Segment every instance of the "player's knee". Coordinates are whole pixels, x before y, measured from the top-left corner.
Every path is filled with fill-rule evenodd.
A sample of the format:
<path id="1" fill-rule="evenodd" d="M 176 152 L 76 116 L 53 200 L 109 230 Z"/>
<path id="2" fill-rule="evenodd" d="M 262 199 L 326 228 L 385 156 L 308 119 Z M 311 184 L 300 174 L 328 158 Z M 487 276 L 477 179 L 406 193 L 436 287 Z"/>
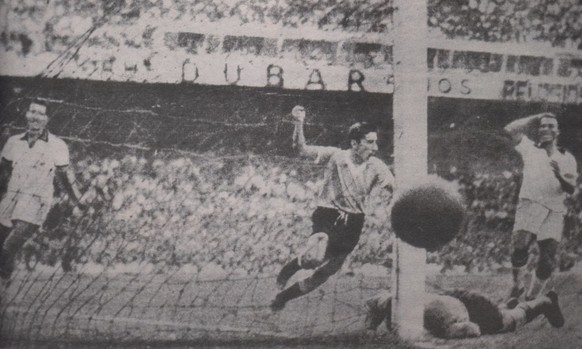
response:
<path id="1" fill-rule="evenodd" d="M 298 263 L 301 268 L 306 269 L 314 269 L 320 266 L 325 262 L 326 252 L 329 240 L 327 233 L 320 232 L 313 235 L 308 239 L 307 245 L 304 251 L 300 255 L 298 259 Z"/>
<path id="2" fill-rule="evenodd" d="M 527 247 L 523 248 L 514 248 L 514 249 L 511 256 L 511 262 L 513 267 L 518 268 L 525 266 L 527 263 L 529 255 L 528 250 L 530 250 Z"/>
<path id="3" fill-rule="evenodd" d="M 304 254 L 299 256 L 298 261 L 298 265 L 303 269 L 314 269 L 322 265 L 324 261 L 323 259 L 318 258 L 314 258 L 309 255 Z"/>

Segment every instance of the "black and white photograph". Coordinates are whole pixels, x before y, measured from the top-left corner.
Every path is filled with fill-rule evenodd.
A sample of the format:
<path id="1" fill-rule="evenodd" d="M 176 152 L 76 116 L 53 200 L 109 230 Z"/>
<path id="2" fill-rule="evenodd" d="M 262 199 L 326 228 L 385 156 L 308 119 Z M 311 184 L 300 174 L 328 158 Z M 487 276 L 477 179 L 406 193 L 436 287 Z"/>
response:
<path id="1" fill-rule="evenodd" d="M 376 349 L 582 348 L 582 0 L 0 0 L 0 349 L 293 348 Z"/>

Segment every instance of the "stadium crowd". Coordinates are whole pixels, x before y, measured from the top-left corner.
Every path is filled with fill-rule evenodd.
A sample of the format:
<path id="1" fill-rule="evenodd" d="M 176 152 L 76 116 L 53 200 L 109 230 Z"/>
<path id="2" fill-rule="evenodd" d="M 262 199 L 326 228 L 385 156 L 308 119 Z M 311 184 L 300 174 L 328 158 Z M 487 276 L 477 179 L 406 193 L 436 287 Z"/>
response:
<path id="1" fill-rule="evenodd" d="M 314 207 L 313 198 L 320 184 L 319 168 L 312 164 L 272 158 L 245 158 L 230 159 L 191 157 L 163 152 L 152 158 L 120 153 L 104 157 L 73 152 L 72 166 L 76 169 L 90 207 L 86 214 L 73 214 L 41 236 L 45 242 L 61 248 L 72 235 L 76 242 L 60 253 L 73 259 L 73 264 L 92 262 L 106 266 L 133 263 L 151 263 L 162 267 L 192 265 L 199 271 L 209 267 L 238 275 L 272 274 L 300 248 L 311 227 L 310 214 Z M 519 173 L 506 171 L 499 175 L 462 173 L 451 167 L 448 177 L 458 183 L 460 191 L 467 197 L 469 212 L 468 229 L 463 235 L 439 251 L 429 254 L 429 262 L 439 264 L 444 271 L 460 267 L 467 271 L 489 271 L 508 267 L 511 232 Z M 359 245 L 346 263 L 345 269 L 353 271 L 367 264 L 389 266 L 392 248 L 391 233 L 386 205 L 380 200 L 374 203 L 374 212 L 368 219 Z M 582 196 L 579 191 L 571 203 L 573 209 L 580 206 Z M 576 242 L 571 247 L 582 256 L 582 247 Z M 69 205 L 64 199 L 56 210 Z M 582 215 L 575 217 L 582 224 Z M 52 263 L 59 263 L 53 256 Z"/>
<path id="2" fill-rule="evenodd" d="M 247 24 L 296 28 L 315 28 L 325 31 L 387 33 L 391 31 L 393 7 L 392 1 L 370 0 L 359 2 L 346 0 L 340 1 L 284 0 L 222 1 L 198 0 L 193 2 L 182 0 L 115 0 L 101 1 L 27 0 L 23 1 L 8 1 L 0 3 L 0 42 L 6 51 L 12 50 L 24 55 L 46 51 L 61 52 L 93 26 L 112 27 L 94 35 L 89 44 L 98 49 L 117 47 L 149 47 L 148 37 L 156 25 L 137 29 L 134 25 L 140 21 L 173 20 L 183 20 L 200 23 L 220 23 L 237 26 Z M 442 37 L 493 42 L 545 42 L 557 47 L 582 48 L 582 25 L 579 19 L 582 15 L 582 4 L 575 0 L 430 0 L 428 4 L 428 24 L 432 33 Z M 114 27 L 121 24 L 122 29 Z"/>

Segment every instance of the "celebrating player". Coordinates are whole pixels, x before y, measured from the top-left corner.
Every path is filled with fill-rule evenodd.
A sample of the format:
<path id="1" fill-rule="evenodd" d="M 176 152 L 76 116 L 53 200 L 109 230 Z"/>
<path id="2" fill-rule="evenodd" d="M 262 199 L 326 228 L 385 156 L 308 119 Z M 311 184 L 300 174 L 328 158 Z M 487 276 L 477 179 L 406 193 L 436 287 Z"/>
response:
<path id="1" fill-rule="evenodd" d="M 520 190 L 512 238 L 512 245 L 513 286 L 510 294 L 510 298 L 519 298 L 524 292 L 523 278 L 524 268 L 528 262 L 530 245 L 537 240 L 539 255 L 536 270 L 525 296 L 529 300 L 543 293 L 557 264 L 557 253 L 559 242 L 562 238 L 564 219 L 567 210 L 564 201 L 567 195 L 574 192 L 577 175 L 577 165 L 574 156 L 557 146 L 559 131 L 556 115 L 549 113 L 542 113 L 516 120 L 507 125 L 505 129 L 511 136 L 515 144 L 515 148 L 520 154 L 523 160 L 523 180 Z"/>
<path id="2" fill-rule="evenodd" d="M 379 159 L 373 156 L 378 151 L 376 129 L 367 123 L 356 123 L 350 127 L 348 136 L 351 148 L 347 150 L 331 147 L 306 145 L 303 129 L 305 110 L 302 106 L 295 106 L 292 111 L 295 124 L 293 136 L 294 146 L 301 155 L 313 158 L 318 163 L 326 164 L 323 187 L 318 197 L 317 207 L 312 216 L 313 226 L 313 233 L 307 242 L 305 251 L 284 266 L 277 277 L 277 283 L 280 288 L 284 288 L 291 277 L 301 269 L 315 269 L 312 275 L 292 285 L 278 293 L 272 303 L 271 308 L 276 311 L 282 309 L 288 301 L 304 295 L 320 286 L 332 275 L 339 271 L 346 258 L 357 245 L 363 228 L 368 199 L 373 189 L 378 188 L 392 189 L 394 178 L 389 168 Z"/>
<path id="3" fill-rule="evenodd" d="M 563 326 L 565 322 L 558 301 L 558 296 L 554 291 L 550 291 L 547 295 L 527 302 L 522 302 L 512 309 L 508 309 L 497 306 L 488 298 L 476 292 L 460 290 L 446 291 L 442 295 L 428 294 L 425 300 L 424 319 L 424 326 L 433 336 L 447 339 L 475 337 L 486 334 L 496 334 L 514 331 L 541 315 L 545 316 L 553 327 L 559 328 Z M 367 330 L 375 330 L 384 320 L 388 329 L 391 329 L 391 306 L 392 294 L 384 292 L 366 301 L 366 312 L 365 326 Z"/>
<path id="4" fill-rule="evenodd" d="M 14 269 L 15 257 L 24 244 L 37 230 L 43 223 L 50 209 L 54 189 L 53 182 L 55 175 L 75 204 L 79 205 L 80 196 L 68 169 L 69 161 L 69 151 L 64 141 L 49 132 L 46 128 L 48 122 L 47 109 L 46 105 L 39 101 L 33 101 L 26 112 L 27 128 L 25 133 L 15 135 L 9 138 L 2 150 L 0 164 L 0 188 L 6 188 L 0 204 L 0 278 L 9 279 Z"/>

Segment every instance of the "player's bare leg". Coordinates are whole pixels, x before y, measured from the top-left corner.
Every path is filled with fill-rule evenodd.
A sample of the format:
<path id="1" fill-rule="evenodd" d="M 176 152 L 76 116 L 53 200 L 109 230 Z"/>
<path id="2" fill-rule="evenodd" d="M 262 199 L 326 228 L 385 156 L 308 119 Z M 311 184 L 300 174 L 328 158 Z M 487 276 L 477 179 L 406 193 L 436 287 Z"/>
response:
<path id="1" fill-rule="evenodd" d="M 557 263 L 556 261 L 559 244 L 555 239 L 546 239 L 538 242 L 540 256 L 537 265 L 535 274 L 532 278 L 532 281 L 526 295 L 526 300 L 531 300 L 545 293 L 548 286 L 551 282 L 553 272 L 556 268 Z"/>
<path id="2" fill-rule="evenodd" d="M 551 287 L 553 276 L 553 272 L 556 268 L 557 264 L 557 251 L 559 246 L 558 242 L 552 239 L 545 239 L 547 240 L 538 241 L 539 251 L 540 256 L 537 265 L 535 274 L 532 278 L 531 284 L 526 295 L 527 300 L 533 299 L 545 293 L 548 288 Z"/>
<path id="3" fill-rule="evenodd" d="M 525 293 L 524 278 L 526 268 L 529 258 L 529 248 L 535 237 L 535 235 L 526 231 L 521 230 L 513 233 L 512 238 L 513 251 L 511 256 L 513 284 L 509 297 L 508 308 L 511 308 L 517 305 L 519 298 Z"/>

